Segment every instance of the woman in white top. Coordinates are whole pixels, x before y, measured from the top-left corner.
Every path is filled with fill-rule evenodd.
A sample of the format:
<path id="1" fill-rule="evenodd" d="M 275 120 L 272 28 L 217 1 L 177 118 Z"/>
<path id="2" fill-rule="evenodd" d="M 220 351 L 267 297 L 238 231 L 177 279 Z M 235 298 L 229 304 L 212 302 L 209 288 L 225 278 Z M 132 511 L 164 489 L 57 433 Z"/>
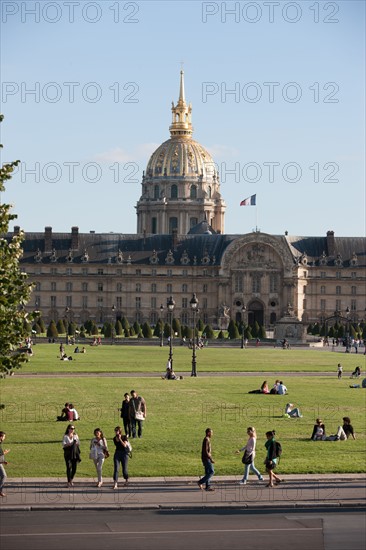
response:
<path id="1" fill-rule="evenodd" d="M 247 432 L 249 437 L 246 445 L 236 452 L 239 453 L 242 451 L 244 451 L 243 459 L 242 460 L 245 466 L 244 474 L 242 479 L 238 484 L 245 485 L 248 479 L 250 470 L 255 473 L 260 481 L 263 481 L 263 478 L 259 471 L 256 468 L 254 462 L 255 457 L 256 439 L 256 431 L 254 427 L 248 427 Z"/>
<path id="2" fill-rule="evenodd" d="M 64 457 L 66 465 L 67 481 L 69 487 L 73 486 L 73 479 L 75 475 L 77 467 L 77 463 L 80 462 L 79 438 L 75 431 L 75 428 L 72 424 L 68 425 L 63 438 L 62 444 L 64 452 Z"/>
<path id="3" fill-rule="evenodd" d="M 96 468 L 98 480 L 97 487 L 99 488 L 103 485 L 102 476 L 102 470 L 104 461 L 107 454 L 109 457 L 109 454 L 106 440 L 100 428 L 96 428 L 94 431 L 94 437 L 90 443 L 90 453 L 89 458 L 93 460 Z"/>

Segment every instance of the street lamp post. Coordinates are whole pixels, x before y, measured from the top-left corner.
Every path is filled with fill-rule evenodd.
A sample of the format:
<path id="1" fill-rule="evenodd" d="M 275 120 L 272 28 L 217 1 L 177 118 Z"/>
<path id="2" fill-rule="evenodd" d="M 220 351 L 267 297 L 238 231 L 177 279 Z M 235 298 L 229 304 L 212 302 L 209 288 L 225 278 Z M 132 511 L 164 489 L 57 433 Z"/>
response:
<path id="1" fill-rule="evenodd" d="M 347 305 L 346 312 L 347 323 L 346 330 L 346 351 L 348 354 L 351 350 L 350 339 L 350 321 L 349 317 L 350 311 L 350 309 Z"/>
<path id="2" fill-rule="evenodd" d="M 196 294 L 194 293 L 191 300 L 190 301 L 190 305 L 193 315 L 193 335 L 192 356 L 192 365 L 191 374 L 192 378 L 197 376 L 196 367 L 197 363 L 196 358 L 196 333 L 195 335 L 196 329 L 196 314 L 198 311 L 198 301 L 196 297 Z"/>
<path id="3" fill-rule="evenodd" d="M 175 301 L 173 299 L 171 295 L 169 299 L 167 302 L 167 306 L 170 316 L 170 328 L 169 349 L 169 362 L 171 370 L 172 372 L 173 370 L 173 338 L 172 329 L 173 313 L 175 305 Z"/>
<path id="4" fill-rule="evenodd" d="M 160 310 L 160 319 L 161 323 L 160 324 L 160 347 L 163 347 L 164 341 L 163 342 L 164 332 L 164 325 L 162 320 L 164 309 L 164 307 L 161 303 Z"/>
<path id="5" fill-rule="evenodd" d="M 115 312 L 116 308 L 114 304 L 113 304 L 111 309 L 112 313 L 111 319 L 111 345 L 115 344 L 114 343 L 115 327 Z"/>
<path id="6" fill-rule="evenodd" d="M 241 317 L 242 325 L 241 342 L 241 349 L 244 349 L 245 347 L 244 334 L 244 316 L 246 311 L 246 307 L 243 303 L 243 305 L 241 309 Z"/>

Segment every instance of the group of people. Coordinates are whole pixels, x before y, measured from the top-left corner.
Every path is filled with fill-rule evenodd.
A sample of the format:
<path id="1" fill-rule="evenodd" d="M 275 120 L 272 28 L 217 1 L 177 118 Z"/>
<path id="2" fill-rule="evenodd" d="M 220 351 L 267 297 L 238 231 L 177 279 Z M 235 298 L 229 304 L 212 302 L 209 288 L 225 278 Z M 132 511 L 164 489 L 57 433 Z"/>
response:
<path id="1" fill-rule="evenodd" d="M 343 441 L 349 439 L 351 436 L 355 441 L 356 437 L 355 432 L 349 417 L 345 416 L 342 420 L 343 420 L 343 425 L 338 426 L 336 434 L 327 436 L 325 426 L 323 422 L 320 418 L 317 418 L 313 430 L 311 437 L 311 440 L 316 441 L 337 441 L 341 440 Z"/>
<path id="2" fill-rule="evenodd" d="M 57 421 L 66 421 L 71 422 L 75 421 L 80 420 L 80 418 L 79 414 L 72 403 L 67 402 L 61 411 L 61 415 L 57 416 Z"/>
<path id="3" fill-rule="evenodd" d="M 270 390 L 267 380 L 265 380 L 262 384 L 259 390 L 252 390 L 247 393 L 254 394 L 271 394 L 284 395 L 288 393 L 287 387 L 284 385 L 283 381 L 279 380 L 276 380 L 274 384 Z"/>
<path id="4" fill-rule="evenodd" d="M 125 392 L 121 407 L 119 410 L 123 421 L 124 435 L 120 426 L 115 426 L 113 441 L 115 448 L 113 459 L 114 466 L 113 479 L 113 488 L 118 489 L 118 482 L 120 466 L 122 466 L 122 474 L 126 485 L 128 482 L 128 460 L 131 456 L 132 448 L 129 442 L 129 437 L 136 438 L 141 438 L 143 422 L 146 418 L 147 411 L 145 399 L 137 394 L 136 390 L 131 390 L 130 394 Z M 81 460 L 80 455 L 80 441 L 74 425 L 71 423 L 67 426 L 62 443 L 66 467 L 67 483 L 68 487 L 72 487 L 78 464 Z M 95 428 L 93 437 L 90 442 L 90 448 L 89 457 L 94 463 L 97 475 L 97 487 L 100 488 L 103 483 L 102 472 L 105 459 L 109 458 L 110 454 L 108 448 L 108 444 L 103 432 L 100 428 Z M 71 404 L 66 403 L 61 415 L 57 420 L 68 420 Z"/>
<path id="5" fill-rule="evenodd" d="M 257 436 L 255 427 L 247 427 L 248 440 L 244 446 L 236 451 L 237 454 L 243 453 L 242 461 L 244 465 L 244 470 L 243 477 L 239 482 L 240 485 L 246 485 L 251 470 L 257 476 L 259 481 L 265 481 L 259 470 L 255 467 L 256 445 Z M 266 432 L 266 441 L 265 445 L 266 453 L 266 457 L 264 461 L 265 469 L 269 477 L 268 483 L 265 487 L 274 487 L 274 484 L 278 484 L 283 481 L 274 471 L 279 461 L 281 448 L 275 439 L 275 430 Z M 215 491 L 211 485 L 211 481 L 214 474 L 214 461 L 212 455 L 212 448 L 211 441 L 213 434 L 212 428 L 207 428 L 205 432 L 205 436 L 202 443 L 201 458 L 205 473 L 203 477 L 199 479 L 197 483 L 200 490 Z"/>
<path id="6" fill-rule="evenodd" d="M 169 359 L 166 366 L 166 372 L 164 376 L 162 376 L 162 379 L 171 380 L 182 380 L 184 376 L 176 375 L 172 368 L 171 362 Z"/>

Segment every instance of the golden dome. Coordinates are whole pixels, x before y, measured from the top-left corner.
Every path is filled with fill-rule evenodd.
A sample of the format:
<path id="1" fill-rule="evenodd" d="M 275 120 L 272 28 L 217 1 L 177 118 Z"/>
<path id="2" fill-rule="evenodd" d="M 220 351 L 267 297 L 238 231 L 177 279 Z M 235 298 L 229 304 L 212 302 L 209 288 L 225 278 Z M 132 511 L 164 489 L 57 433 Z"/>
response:
<path id="1" fill-rule="evenodd" d="M 180 71 L 180 89 L 178 102 L 175 106 L 172 101 L 172 122 L 169 128 L 171 134 L 171 138 L 159 146 L 157 150 L 152 154 L 147 165 L 146 174 L 146 178 L 165 177 L 181 177 L 209 179 L 216 175 L 216 170 L 214 162 L 208 151 L 192 138 L 193 129 L 191 120 L 192 108 L 191 104 L 187 105 L 185 100 L 184 83 L 184 72 Z"/>
<path id="2" fill-rule="evenodd" d="M 147 166 L 146 177 L 158 177 L 165 176 L 170 177 L 174 176 L 201 177 L 210 179 L 216 171 L 214 162 L 210 154 L 197 142 L 191 138 L 183 137 L 174 137 L 161 144 L 158 148 L 151 156 Z"/>

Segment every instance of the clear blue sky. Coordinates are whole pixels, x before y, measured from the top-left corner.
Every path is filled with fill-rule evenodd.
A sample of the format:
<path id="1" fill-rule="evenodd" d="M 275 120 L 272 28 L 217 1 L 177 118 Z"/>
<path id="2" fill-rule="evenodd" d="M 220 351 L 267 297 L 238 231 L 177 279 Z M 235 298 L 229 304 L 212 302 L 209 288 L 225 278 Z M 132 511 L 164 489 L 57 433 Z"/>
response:
<path id="1" fill-rule="evenodd" d="M 8 185 L 1 201 L 13 203 L 18 222 L 25 231 L 42 231 L 48 224 L 56 231 L 67 232 L 76 224 L 82 231 L 136 233 L 135 205 L 141 194 L 141 178 L 152 150 L 168 138 L 172 101 L 178 100 L 180 62 L 184 62 L 186 98 L 193 106 L 194 138 L 211 152 L 221 175 L 221 192 L 227 204 L 225 232 L 231 234 L 250 232 L 257 225 L 264 232 L 280 234 L 287 230 L 291 235 L 324 235 L 331 228 L 337 236 L 359 236 L 365 234 L 365 180 L 364 161 L 365 139 L 365 5 L 363 1 L 312 2 L 191 2 L 187 1 L 79 2 L 2 2 L 1 112 L 6 116 L 1 128 L 2 162 L 21 158 L 22 166 Z M 240 200 L 256 193 L 257 207 L 239 207 Z"/>

